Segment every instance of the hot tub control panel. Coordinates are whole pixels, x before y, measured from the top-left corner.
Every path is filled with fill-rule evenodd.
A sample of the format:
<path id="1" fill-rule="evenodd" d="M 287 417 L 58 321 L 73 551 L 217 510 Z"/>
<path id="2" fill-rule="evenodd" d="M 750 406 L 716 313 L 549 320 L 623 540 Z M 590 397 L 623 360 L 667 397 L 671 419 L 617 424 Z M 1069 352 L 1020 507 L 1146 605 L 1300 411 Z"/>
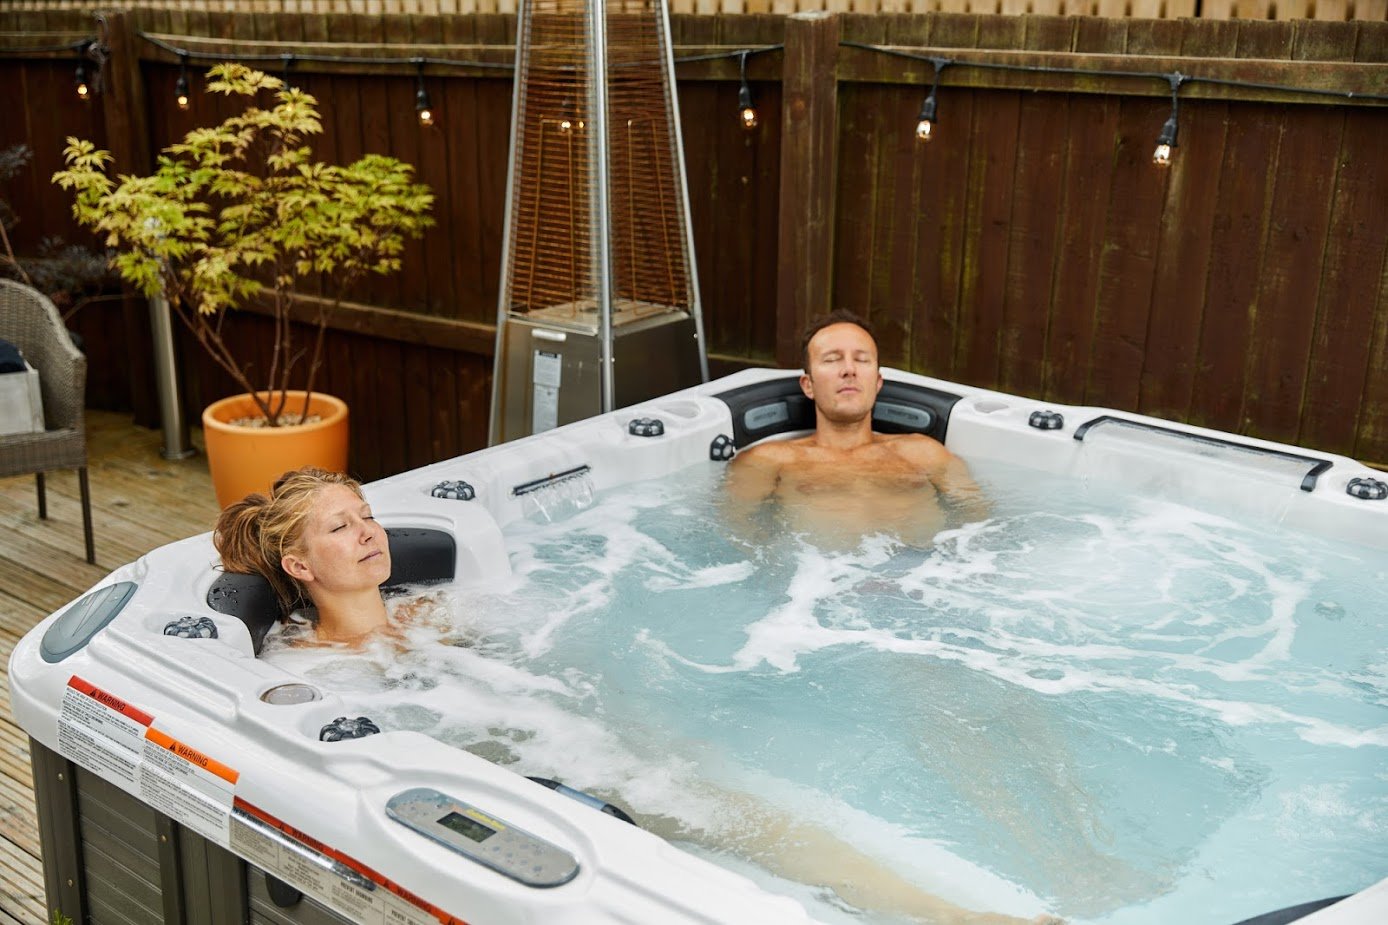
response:
<path id="1" fill-rule="evenodd" d="M 429 788 L 414 788 L 396 794 L 387 802 L 386 811 L 390 818 L 472 860 L 531 887 L 555 887 L 568 882 L 579 872 L 578 862 L 571 854 L 536 836 L 501 820 L 461 800 Z"/>

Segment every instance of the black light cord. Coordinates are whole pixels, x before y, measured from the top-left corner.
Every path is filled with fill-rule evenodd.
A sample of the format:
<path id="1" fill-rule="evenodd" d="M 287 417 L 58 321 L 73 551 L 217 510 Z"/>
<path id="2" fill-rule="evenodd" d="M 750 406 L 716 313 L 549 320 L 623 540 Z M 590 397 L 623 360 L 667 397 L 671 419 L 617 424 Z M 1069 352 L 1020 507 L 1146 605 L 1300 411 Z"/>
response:
<path id="1" fill-rule="evenodd" d="M 953 67 L 1016 72 L 1131 78 L 1159 79 L 1169 82 L 1178 77 L 1181 83 L 1199 83 L 1219 86 L 1305 94 L 1341 99 L 1359 99 L 1388 101 L 1388 94 L 1379 94 L 1286 85 L 1156 71 L 1072 68 L 1049 65 L 1021 64 L 972 61 L 938 57 L 896 48 L 842 40 L 841 46 L 870 51 L 890 56 L 931 63 L 936 66 L 937 81 L 940 61 Z"/>
<path id="2" fill-rule="evenodd" d="M 228 53 L 224 51 L 201 51 L 179 47 L 139 30 L 136 35 L 150 44 L 173 55 L 193 60 L 212 61 L 234 61 L 246 63 L 281 62 L 286 74 L 293 64 L 303 63 L 356 64 L 366 63 L 407 66 L 413 68 L 428 66 L 514 70 L 514 64 L 424 57 L 417 56 L 390 58 L 313 54 L 283 53 Z"/>
<path id="3" fill-rule="evenodd" d="M 232 60 L 245 63 L 294 61 L 308 63 L 353 64 L 368 63 L 421 68 L 425 66 L 488 69 L 514 71 L 515 64 L 506 63 L 421 56 L 390 58 L 316 54 L 228 53 L 224 51 L 198 51 L 177 46 L 146 32 L 136 31 L 139 37 L 154 46 L 173 55 L 191 60 L 220 61 Z M 674 63 L 681 64 L 719 60 L 743 59 L 745 75 L 745 58 L 783 50 L 783 43 L 735 50 L 674 58 Z M 52 50 L 68 50 L 78 46 L 64 45 Z M 644 62 L 632 62 L 637 66 Z"/>
<path id="4" fill-rule="evenodd" d="M 0 58 L 9 59 L 27 57 L 33 55 L 45 55 L 68 51 L 76 51 L 80 53 L 98 41 L 95 35 L 82 38 L 69 43 L 37 46 L 8 47 L 0 50 Z"/>

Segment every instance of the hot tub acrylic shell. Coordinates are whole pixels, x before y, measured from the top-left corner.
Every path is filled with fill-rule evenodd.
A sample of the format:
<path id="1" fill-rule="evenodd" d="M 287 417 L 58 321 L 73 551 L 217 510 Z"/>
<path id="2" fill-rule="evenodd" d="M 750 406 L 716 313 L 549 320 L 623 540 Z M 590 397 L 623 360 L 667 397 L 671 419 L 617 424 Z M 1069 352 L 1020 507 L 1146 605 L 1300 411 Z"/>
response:
<path id="1" fill-rule="evenodd" d="M 526 923 L 810 922 L 802 907 L 639 829 L 524 779 L 519 774 L 418 733 L 396 731 L 336 742 L 319 741 L 320 728 L 349 711 L 335 695 L 281 706 L 260 699 L 265 691 L 302 680 L 255 657 L 250 633 L 240 620 L 208 608 L 206 592 L 219 575 L 209 533 L 161 548 L 109 575 L 94 591 L 130 581 L 136 587 L 121 611 L 88 642 L 57 662 L 46 661 L 40 650 L 45 634 L 66 608 L 42 622 L 17 645 L 10 660 L 11 708 L 36 745 L 36 774 L 75 773 L 112 797 L 154 807 L 157 824 L 207 843 L 211 853 L 244 858 L 330 908 L 344 921 L 462 921 L 478 925 Z M 998 459 L 1052 473 L 1076 473 L 1240 504 L 1293 527 L 1377 546 L 1388 546 L 1388 501 L 1365 501 L 1345 493 L 1349 482 L 1378 474 L 1349 459 L 1098 409 L 1053 405 L 888 370 L 891 381 L 953 396 L 944 442 L 966 460 Z M 389 527 L 433 528 L 455 537 L 459 582 L 485 582 L 510 573 L 502 528 L 526 514 L 533 500 L 513 489 L 583 467 L 598 491 L 636 480 L 665 477 L 689 465 L 722 465 L 710 452 L 720 438 L 740 433 L 728 404 L 716 396 L 780 381 L 793 396 L 794 373 L 751 370 L 650 402 L 385 479 L 365 489 L 379 520 Z M 579 872 L 563 885 L 537 888 L 503 876 L 388 818 L 385 806 L 397 793 L 420 786 L 459 798 L 501 824 L 526 831 L 572 855 Z M 1142 462 L 1097 468 L 1077 431 L 1106 415 L 1187 435 L 1193 448 L 1160 445 Z M 1281 456 L 1308 456 L 1319 473 L 1310 488 L 1281 469 L 1252 479 L 1231 470 L 1219 440 Z M 1314 925 L 1365 925 L 1388 920 L 1388 880 L 1300 921 Z M 51 907 L 78 901 L 60 889 L 73 877 L 56 869 L 51 819 L 43 824 Z M 166 623 L 184 617 L 206 617 L 217 626 L 217 639 L 164 636 Z M 474 500 L 441 499 L 430 493 L 443 481 L 471 485 Z M 1171 454 L 1184 454 L 1201 476 L 1171 483 Z M 86 839 L 103 838 L 104 826 L 79 819 L 66 826 Z M 1029 423 L 1038 410 L 1059 413 L 1064 425 L 1046 431 Z M 642 437 L 632 421 L 659 419 L 664 434 Z M 69 864 L 90 853 L 68 849 Z"/>

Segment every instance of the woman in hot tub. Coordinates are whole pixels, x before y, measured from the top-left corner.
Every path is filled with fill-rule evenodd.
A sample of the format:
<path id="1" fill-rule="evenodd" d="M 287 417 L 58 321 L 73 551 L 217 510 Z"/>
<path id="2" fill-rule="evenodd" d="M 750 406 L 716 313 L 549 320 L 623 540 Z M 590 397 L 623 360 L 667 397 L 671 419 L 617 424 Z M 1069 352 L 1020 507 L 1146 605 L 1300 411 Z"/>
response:
<path id="1" fill-rule="evenodd" d="M 343 474 L 307 467 L 285 473 L 275 482 L 269 495 L 253 494 L 222 511 L 214 531 L 214 543 L 227 571 L 263 575 L 271 584 L 286 616 L 292 613 L 307 614 L 318 642 L 357 644 L 391 626 L 390 613 L 379 587 L 391 574 L 391 559 L 386 532 L 373 516 L 357 482 Z"/>

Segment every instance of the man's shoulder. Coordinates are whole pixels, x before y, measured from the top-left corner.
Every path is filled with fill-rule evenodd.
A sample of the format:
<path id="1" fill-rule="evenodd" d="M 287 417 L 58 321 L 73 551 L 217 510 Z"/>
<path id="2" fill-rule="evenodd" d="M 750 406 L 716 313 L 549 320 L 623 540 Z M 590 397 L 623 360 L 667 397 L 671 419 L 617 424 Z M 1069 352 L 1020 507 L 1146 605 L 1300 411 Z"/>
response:
<path id="1" fill-rule="evenodd" d="M 926 435 L 917 433 L 908 434 L 880 435 L 882 443 L 901 455 L 924 464 L 946 462 L 954 455 L 939 441 Z"/>
<path id="2" fill-rule="evenodd" d="M 759 443 L 738 452 L 734 461 L 741 461 L 767 465 L 778 465 L 793 461 L 803 456 L 806 448 L 804 439 L 772 440 Z"/>

